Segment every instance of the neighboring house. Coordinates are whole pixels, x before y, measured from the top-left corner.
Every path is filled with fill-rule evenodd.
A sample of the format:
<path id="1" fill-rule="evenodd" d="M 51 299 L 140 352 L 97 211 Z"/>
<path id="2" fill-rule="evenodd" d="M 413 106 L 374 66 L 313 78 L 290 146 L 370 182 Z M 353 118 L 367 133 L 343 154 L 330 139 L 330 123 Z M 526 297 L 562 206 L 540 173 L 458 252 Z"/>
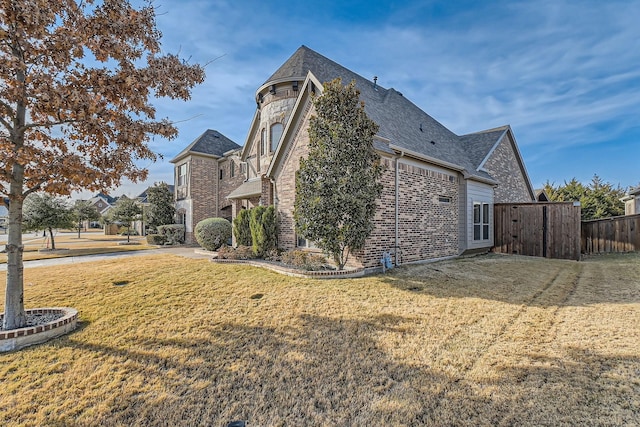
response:
<path id="1" fill-rule="evenodd" d="M 146 189 L 135 198 L 139 203 L 142 208 L 143 215 L 141 220 L 134 221 L 133 226 L 134 229 L 138 234 L 143 236 L 147 234 L 146 226 L 144 218 L 145 213 L 146 209 L 149 205 L 147 197 L 147 193 L 150 186 Z M 168 185 L 169 192 L 173 195 L 175 200 L 174 185 Z"/>
<path id="2" fill-rule="evenodd" d="M 625 215 L 631 215 L 640 214 L 640 186 L 635 188 L 631 188 L 628 194 L 626 195 L 620 200 L 625 203 Z"/>
<path id="3" fill-rule="evenodd" d="M 216 130 L 207 130 L 170 161 L 175 165 L 175 192 L 177 222 L 185 225 L 187 243 L 194 243 L 193 231 L 198 222 L 209 217 L 222 217 L 231 220 L 232 216 L 231 202 L 227 199 L 227 195 L 233 190 L 242 184 L 245 179 L 239 159 L 240 146 Z"/>
<path id="4" fill-rule="evenodd" d="M 368 116 L 381 127 L 373 142 L 385 168 L 381 181 L 383 188 L 374 220 L 374 229 L 363 250 L 356 254 L 352 264 L 368 268 L 378 268 L 383 251 L 390 251 L 398 264 L 456 256 L 468 252 L 489 250 L 493 245 L 493 204 L 501 202 L 533 202 L 536 197 L 511 128 L 506 126 L 461 136 L 457 135 L 431 117 L 396 90 L 383 88 L 374 81 L 366 79 L 302 45 L 258 90 L 255 98 L 258 105 L 239 159 L 245 166 L 247 180 L 226 197 L 233 201 L 232 216 L 236 216 L 239 210 L 258 205 L 275 205 L 278 215 L 278 246 L 284 249 L 309 248 L 314 244 L 296 235 L 293 214 L 295 194 L 295 174 L 299 167 L 300 159 L 308 154 L 309 120 L 314 113 L 311 94 L 322 94 L 322 83 L 341 77 L 344 85 L 354 80 Z"/>
<path id="5" fill-rule="evenodd" d="M 96 207 L 100 215 L 104 216 L 116 203 L 117 199 L 101 192 L 97 194 L 88 200 Z"/>
<path id="6" fill-rule="evenodd" d="M 535 197 L 536 201 L 541 202 L 549 202 L 550 200 L 548 195 L 544 189 L 536 189 L 535 192 Z"/>

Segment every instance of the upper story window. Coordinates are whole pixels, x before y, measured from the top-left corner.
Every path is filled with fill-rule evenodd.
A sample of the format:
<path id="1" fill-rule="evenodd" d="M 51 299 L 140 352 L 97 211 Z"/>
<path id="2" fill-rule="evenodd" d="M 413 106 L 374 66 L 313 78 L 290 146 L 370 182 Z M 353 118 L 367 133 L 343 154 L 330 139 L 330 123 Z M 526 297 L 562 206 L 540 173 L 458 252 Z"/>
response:
<path id="1" fill-rule="evenodd" d="M 282 123 L 276 123 L 271 126 L 270 138 L 271 144 L 271 150 L 272 152 L 276 150 L 279 141 L 282 135 L 283 131 L 283 127 Z"/>
<path id="2" fill-rule="evenodd" d="M 267 154 L 267 139 L 266 128 L 263 128 L 261 132 L 261 136 L 260 151 L 259 155 L 263 156 Z"/>
<path id="3" fill-rule="evenodd" d="M 230 177 L 234 177 L 235 175 L 235 161 L 234 163 L 232 159 L 230 162 Z"/>
<path id="4" fill-rule="evenodd" d="M 187 181 L 186 179 L 187 175 L 187 163 L 182 163 L 184 164 L 179 165 L 177 169 L 178 169 L 177 177 L 177 184 L 178 186 L 182 186 L 186 185 Z"/>
<path id="5" fill-rule="evenodd" d="M 219 170 L 219 178 L 221 181 L 224 177 L 224 170 L 225 169 L 221 168 Z"/>

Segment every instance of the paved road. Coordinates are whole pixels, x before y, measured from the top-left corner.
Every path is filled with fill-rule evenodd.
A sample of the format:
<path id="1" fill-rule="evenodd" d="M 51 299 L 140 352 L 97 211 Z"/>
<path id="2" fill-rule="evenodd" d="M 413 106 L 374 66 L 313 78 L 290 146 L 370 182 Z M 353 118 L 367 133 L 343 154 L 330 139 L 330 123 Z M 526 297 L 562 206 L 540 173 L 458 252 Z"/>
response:
<path id="1" fill-rule="evenodd" d="M 140 256 L 155 254 L 165 254 L 169 253 L 189 258 L 202 259 L 210 258 L 210 255 L 198 253 L 199 248 L 189 247 L 177 247 L 173 248 L 167 248 L 143 250 L 105 254 L 91 255 L 59 258 L 27 261 L 24 262 L 24 267 L 26 268 L 83 263 L 111 259 L 115 259 Z M 0 271 L 6 271 L 8 264 L 0 264 Z"/>

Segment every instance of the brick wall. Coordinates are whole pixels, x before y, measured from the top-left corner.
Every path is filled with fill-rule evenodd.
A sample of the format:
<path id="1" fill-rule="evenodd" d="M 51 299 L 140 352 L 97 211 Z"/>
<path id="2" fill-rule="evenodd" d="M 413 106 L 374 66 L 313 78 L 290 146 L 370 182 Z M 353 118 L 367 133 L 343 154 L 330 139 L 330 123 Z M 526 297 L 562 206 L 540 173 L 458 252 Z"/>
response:
<path id="1" fill-rule="evenodd" d="M 210 217 L 214 217 L 218 215 L 217 203 L 218 183 L 218 160 L 209 158 L 192 156 L 190 164 L 190 198 L 192 202 L 192 210 L 191 214 L 193 229 L 202 220 Z M 192 233 L 187 233 L 188 244 L 194 242 Z"/>
<path id="2" fill-rule="evenodd" d="M 506 134 L 485 164 L 484 168 L 499 184 L 495 189 L 495 195 L 494 199 L 496 203 L 510 203 L 531 202 L 532 198 L 529 192 L 527 183 L 518 162 L 511 143 L 510 136 Z"/>
<path id="3" fill-rule="evenodd" d="M 458 204 L 459 193 L 458 180 L 456 175 L 434 170 L 425 165 L 421 166 L 405 163 L 401 160 L 399 164 L 399 254 L 401 263 L 458 255 L 458 223 L 459 219 Z M 379 267 L 383 251 L 390 250 L 394 256 L 395 236 L 395 162 L 386 158 L 383 162 L 386 168 L 381 181 L 384 186 L 374 220 L 374 230 L 358 260 L 364 268 Z M 448 202 L 440 202 L 440 195 L 449 198 Z"/>
<path id="4" fill-rule="evenodd" d="M 312 106 L 310 101 L 305 108 L 303 115 L 304 119 L 301 125 L 296 131 L 291 143 L 284 154 L 281 168 L 276 180 L 276 191 L 278 215 L 279 219 L 278 239 L 278 243 L 281 248 L 288 250 L 295 249 L 297 241 L 296 242 L 295 226 L 293 215 L 295 196 L 295 173 L 299 168 L 300 158 L 308 156 L 309 148 L 308 150 L 309 136 L 308 132 L 309 120 L 312 113 Z"/>
<path id="5" fill-rule="evenodd" d="M 218 163 L 218 170 L 222 170 L 222 180 L 218 172 L 217 212 L 216 216 L 231 220 L 232 216 L 232 201 L 226 198 L 230 193 L 241 185 L 246 178 L 244 174 L 241 171 L 240 162 L 231 158 L 223 158 Z M 234 174 L 231 176 L 232 169 L 231 162 L 235 162 L 233 169 Z"/>

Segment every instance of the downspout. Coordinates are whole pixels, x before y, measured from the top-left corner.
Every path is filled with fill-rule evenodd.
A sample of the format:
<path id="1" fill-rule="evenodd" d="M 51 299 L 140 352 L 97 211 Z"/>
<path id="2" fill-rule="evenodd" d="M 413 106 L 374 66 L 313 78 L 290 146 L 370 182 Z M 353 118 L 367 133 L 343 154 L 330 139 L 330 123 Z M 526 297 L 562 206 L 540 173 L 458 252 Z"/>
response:
<path id="1" fill-rule="evenodd" d="M 399 159 L 403 157 L 405 153 L 401 151 L 399 156 L 395 156 L 395 245 L 394 249 L 395 257 L 395 265 L 398 266 L 400 265 L 398 253 L 399 249 Z"/>

